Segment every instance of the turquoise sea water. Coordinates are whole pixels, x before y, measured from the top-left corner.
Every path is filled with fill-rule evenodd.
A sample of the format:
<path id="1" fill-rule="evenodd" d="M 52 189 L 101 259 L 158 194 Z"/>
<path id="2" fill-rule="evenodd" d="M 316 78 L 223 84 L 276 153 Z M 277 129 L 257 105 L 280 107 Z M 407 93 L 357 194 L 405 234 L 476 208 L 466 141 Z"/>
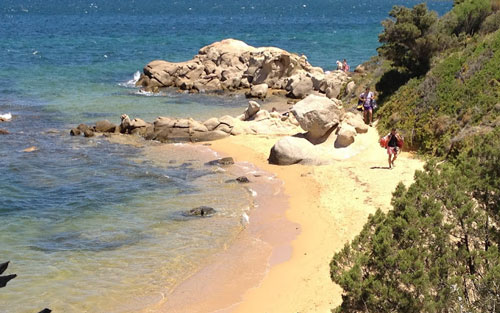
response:
<path id="1" fill-rule="evenodd" d="M 158 157 L 152 157 L 155 147 L 122 145 L 103 140 L 69 137 L 68 129 L 79 123 L 107 119 L 117 123 L 122 113 L 152 121 L 158 115 L 199 118 L 240 113 L 246 105 L 245 98 L 167 93 L 152 97 L 141 96 L 127 82 L 152 59 L 182 61 L 192 58 L 202 46 L 227 38 L 236 38 L 255 46 L 276 46 L 289 51 L 305 54 L 313 65 L 332 70 L 336 60 L 346 58 L 353 67 L 376 53 L 377 35 L 382 29 L 380 23 L 394 4 L 412 6 L 419 1 L 358 0 L 274 1 L 136 1 L 132 0 L 84 1 L 42 0 L 25 1 L 3 0 L 0 4 L 0 113 L 12 112 L 13 122 L 0 123 L 0 128 L 7 129 L 11 134 L 0 138 L 0 261 L 12 260 L 11 270 L 20 276 L 0 291 L 0 312 L 32 312 L 46 306 L 65 312 L 109 312 L 112 307 L 118 312 L 135 311 L 118 307 L 125 301 L 135 297 L 152 297 L 152 301 L 197 268 L 197 260 L 208 256 L 229 241 L 237 233 L 240 212 L 252 205 L 246 188 L 223 183 L 232 176 L 203 164 L 214 155 L 188 147 L 172 145 Z M 223 212 L 208 225 L 204 221 L 179 219 L 178 210 L 208 204 Z M 428 6 L 441 14 L 450 9 L 452 1 L 428 1 Z M 21 150 L 35 145 L 39 151 L 26 154 Z"/>

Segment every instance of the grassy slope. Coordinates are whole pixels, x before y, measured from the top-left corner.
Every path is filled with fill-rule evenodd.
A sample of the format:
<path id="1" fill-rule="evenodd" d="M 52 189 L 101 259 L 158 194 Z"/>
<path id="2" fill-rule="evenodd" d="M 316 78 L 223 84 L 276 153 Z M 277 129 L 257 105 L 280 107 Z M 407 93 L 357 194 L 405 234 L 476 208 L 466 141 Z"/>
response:
<path id="1" fill-rule="evenodd" d="M 470 135 L 488 131 L 493 127 L 500 125 L 500 30 L 486 36 L 473 38 L 468 41 L 466 46 L 444 54 L 436 58 L 431 69 L 423 78 L 413 79 L 401 88 L 386 101 L 378 112 L 380 133 L 386 133 L 390 127 L 397 127 L 404 135 L 409 146 L 422 152 L 437 155 L 445 155 L 453 145 L 465 142 Z"/>

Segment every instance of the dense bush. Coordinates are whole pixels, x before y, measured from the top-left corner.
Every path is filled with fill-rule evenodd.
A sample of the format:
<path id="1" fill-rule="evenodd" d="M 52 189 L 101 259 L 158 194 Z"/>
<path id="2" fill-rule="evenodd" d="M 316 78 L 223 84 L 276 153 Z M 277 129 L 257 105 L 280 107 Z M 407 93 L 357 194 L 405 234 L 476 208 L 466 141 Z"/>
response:
<path id="1" fill-rule="evenodd" d="M 485 19 L 491 12 L 491 0 L 465 0 L 460 3 L 455 5 L 452 11 L 449 13 L 453 20 L 455 24 L 452 31 L 456 36 L 463 32 L 469 35 L 475 34 L 479 29 L 482 23 Z"/>
<path id="2" fill-rule="evenodd" d="M 415 173 L 415 183 L 406 189 L 401 183 L 394 192 L 392 203 L 394 209 L 386 214 L 379 211 L 369 219 L 359 236 L 333 257 L 331 264 L 331 278 L 344 289 L 343 302 L 337 312 L 500 312 L 500 206 L 500 126 L 492 133 L 475 138 L 475 148 L 465 149 L 454 159 L 438 165 L 434 162 L 427 163 L 424 172 Z"/>

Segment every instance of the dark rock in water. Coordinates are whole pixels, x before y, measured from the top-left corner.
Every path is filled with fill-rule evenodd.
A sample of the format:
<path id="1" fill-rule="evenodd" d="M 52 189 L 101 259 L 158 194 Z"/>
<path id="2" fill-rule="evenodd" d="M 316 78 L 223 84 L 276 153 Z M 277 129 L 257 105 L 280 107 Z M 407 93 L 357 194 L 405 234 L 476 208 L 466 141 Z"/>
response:
<path id="1" fill-rule="evenodd" d="M 231 157 L 227 157 L 219 159 L 210 161 L 204 164 L 207 165 L 230 165 L 234 164 L 234 159 Z"/>
<path id="2" fill-rule="evenodd" d="M 0 129 L 0 135 L 5 135 L 10 134 L 9 131 L 8 131 L 4 129 Z"/>
<path id="3" fill-rule="evenodd" d="M 87 129 L 83 131 L 84 136 L 87 137 L 92 137 L 94 136 L 94 132 L 90 129 Z"/>
<path id="4" fill-rule="evenodd" d="M 117 126 L 109 121 L 107 120 L 103 120 L 96 122 L 95 128 L 94 128 L 96 132 L 115 132 L 115 130 Z"/>
<path id="5" fill-rule="evenodd" d="M 5 287 L 10 280 L 11 280 L 18 276 L 15 274 L 10 274 L 12 275 L 0 276 L 0 288 Z"/>
<path id="6" fill-rule="evenodd" d="M 5 287 L 10 280 L 11 280 L 18 276 L 15 274 L 10 274 L 12 275 L 0 276 L 0 288 Z M 0 265 L 0 274 L 2 274 L 7 268 L 9 264 L 9 261 L 1 264 Z"/>
<path id="7" fill-rule="evenodd" d="M 0 264 L 0 274 L 1 274 L 6 270 L 8 266 L 10 261 L 7 261 L 7 262 Z"/>
<path id="8" fill-rule="evenodd" d="M 206 206 L 199 206 L 201 207 L 194 208 L 190 210 L 185 213 L 188 216 L 195 216 L 206 217 L 211 216 L 216 213 L 216 210 L 213 208 Z"/>
<path id="9" fill-rule="evenodd" d="M 237 178 L 236 177 L 236 181 L 238 181 L 240 183 L 248 183 L 250 182 L 248 178 L 246 176 L 242 176 Z"/>
<path id="10" fill-rule="evenodd" d="M 78 128 L 74 128 L 70 130 L 70 135 L 73 136 L 79 136 L 81 135 L 81 131 Z"/>

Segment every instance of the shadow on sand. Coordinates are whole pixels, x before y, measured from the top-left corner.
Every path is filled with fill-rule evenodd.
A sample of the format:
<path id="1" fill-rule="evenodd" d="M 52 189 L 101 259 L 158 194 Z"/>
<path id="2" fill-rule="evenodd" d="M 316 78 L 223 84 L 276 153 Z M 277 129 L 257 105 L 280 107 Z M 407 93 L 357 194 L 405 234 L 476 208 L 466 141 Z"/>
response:
<path id="1" fill-rule="evenodd" d="M 370 167 L 370 169 L 386 169 L 390 170 L 391 168 L 387 166 L 386 167 L 380 166 L 372 166 L 374 167 Z"/>

